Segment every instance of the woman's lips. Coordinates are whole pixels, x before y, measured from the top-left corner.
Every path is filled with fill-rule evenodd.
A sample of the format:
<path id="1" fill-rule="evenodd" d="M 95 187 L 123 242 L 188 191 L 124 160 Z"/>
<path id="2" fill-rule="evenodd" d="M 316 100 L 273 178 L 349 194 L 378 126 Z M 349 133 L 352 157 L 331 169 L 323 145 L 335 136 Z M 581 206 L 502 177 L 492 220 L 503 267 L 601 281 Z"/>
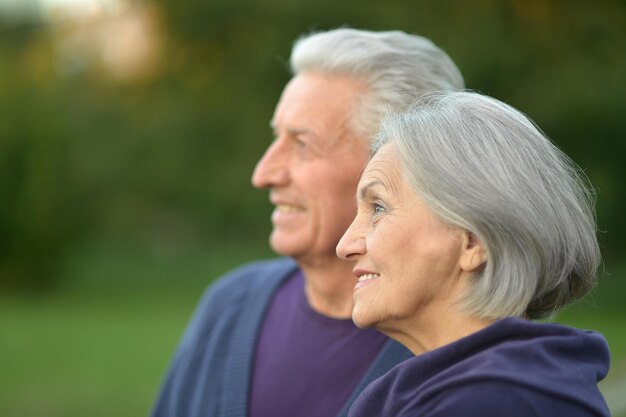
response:
<path id="1" fill-rule="evenodd" d="M 379 278 L 381 276 L 378 274 L 370 273 L 366 273 L 358 276 L 358 281 L 353 289 L 356 290 L 370 284 Z"/>

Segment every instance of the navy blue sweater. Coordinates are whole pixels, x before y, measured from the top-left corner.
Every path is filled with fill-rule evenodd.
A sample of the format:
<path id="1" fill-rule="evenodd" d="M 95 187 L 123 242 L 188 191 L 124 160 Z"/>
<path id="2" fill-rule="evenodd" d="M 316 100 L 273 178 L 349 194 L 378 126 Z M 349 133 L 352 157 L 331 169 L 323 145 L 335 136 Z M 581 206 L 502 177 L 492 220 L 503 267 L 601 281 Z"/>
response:
<path id="1" fill-rule="evenodd" d="M 606 376 L 610 362 L 608 347 L 603 337 L 595 332 L 580 330 L 556 324 L 542 324 L 515 318 L 508 318 L 499 321 L 476 333 L 445 346 L 412 358 L 398 365 L 368 386 L 356 400 L 349 413 L 350 417 L 497 417 L 564 416 L 571 417 L 610 416 L 607 405 L 596 384 Z"/>
<path id="2" fill-rule="evenodd" d="M 249 409 L 250 386 L 254 354 L 263 318 L 273 296 L 281 285 L 298 268 L 293 260 L 284 258 L 270 261 L 252 263 L 232 271 L 209 288 L 200 302 L 177 350 L 152 412 L 152 417 L 247 417 Z M 412 356 L 406 348 L 394 341 L 389 340 L 351 396 L 339 415 L 344 417 L 357 395 L 372 381 L 382 375 L 398 363 Z M 294 379 L 303 377 L 295 374 Z"/>

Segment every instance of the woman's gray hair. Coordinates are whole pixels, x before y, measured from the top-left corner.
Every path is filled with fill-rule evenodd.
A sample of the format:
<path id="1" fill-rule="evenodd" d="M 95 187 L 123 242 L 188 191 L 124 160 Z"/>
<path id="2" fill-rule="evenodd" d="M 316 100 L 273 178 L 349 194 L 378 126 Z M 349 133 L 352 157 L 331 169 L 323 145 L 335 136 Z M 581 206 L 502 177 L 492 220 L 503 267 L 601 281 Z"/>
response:
<path id="1" fill-rule="evenodd" d="M 352 114 L 351 122 L 353 131 L 370 139 L 376 131 L 383 116 L 390 111 L 400 112 L 404 110 L 422 94 L 437 91 L 459 90 L 464 88 L 464 82 L 460 71 L 448 55 L 427 38 L 398 31 L 376 32 L 346 28 L 341 28 L 324 32 L 315 33 L 299 38 L 293 46 L 290 61 L 292 72 L 296 74 L 307 72 L 314 72 L 352 76 L 363 79 L 368 87 L 368 91 Z"/>
<path id="2" fill-rule="evenodd" d="M 534 319 L 548 316 L 569 303 L 587 294 L 595 285 L 595 274 L 600 261 L 594 210 L 594 193 L 584 173 L 540 131 L 538 127 L 523 114 L 512 107 L 493 98 L 470 92 L 451 92 L 425 96 L 404 113 L 390 116 L 384 120 L 373 145 L 374 152 L 387 143 L 395 143 L 408 182 L 434 214 L 445 223 L 470 231 L 481 241 L 487 252 L 487 263 L 474 276 L 472 286 L 460 304 L 466 311 L 481 317 L 496 319 L 508 316 L 521 316 Z"/>

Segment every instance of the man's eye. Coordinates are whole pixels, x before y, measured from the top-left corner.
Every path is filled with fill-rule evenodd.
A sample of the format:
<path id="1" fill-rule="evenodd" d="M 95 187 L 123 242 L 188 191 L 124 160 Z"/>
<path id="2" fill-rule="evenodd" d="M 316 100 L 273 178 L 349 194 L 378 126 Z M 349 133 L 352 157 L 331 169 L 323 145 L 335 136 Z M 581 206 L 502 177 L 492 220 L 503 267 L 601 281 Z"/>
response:
<path id="1" fill-rule="evenodd" d="M 373 205 L 373 210 L 374 214 L 379 214 L 384 212 L 385 210 L 385 208 L 381 205 L 376 203 L 374 204 Z"/>

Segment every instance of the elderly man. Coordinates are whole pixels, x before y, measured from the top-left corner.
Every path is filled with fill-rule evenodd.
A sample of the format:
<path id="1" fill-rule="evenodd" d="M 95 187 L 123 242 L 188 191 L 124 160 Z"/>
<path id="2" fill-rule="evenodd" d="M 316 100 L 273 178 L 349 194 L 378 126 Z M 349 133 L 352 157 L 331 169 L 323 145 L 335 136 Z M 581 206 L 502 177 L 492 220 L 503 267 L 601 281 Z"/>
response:
<path id="1" fill-rule="evenodd" d="M 220 416 L 246 417 L 345 416 L 354 398 L 368 383 L 411 355 L 405 348 L 376 331 L 359 329 L 351 322 L 352 292 L 357 279 L 352 272 L 353 264 L 336 258 L 335 247 L 356 214 L 354 195 L 360 174 L 370 154 L 369 140 L 385 112 L 402 110 L 419 96 L 437 90 L 463 89 L 463 78 L 451 59 L 428 39 L 399 32 L 373 32 L 350 29 L 337 29 L 304 37 L 295 42 L 290 61 L 294 76 L 285 88 L 271 122 L 275 139 L 256 166 L 252 180 L 255 187 L 268 189 L 273 206 L 270 246 L 284 258 L 246 265 L 228 274 L 210 287 L 201 302 L 179 346 L 153 412 L 153 417 Z"/>

